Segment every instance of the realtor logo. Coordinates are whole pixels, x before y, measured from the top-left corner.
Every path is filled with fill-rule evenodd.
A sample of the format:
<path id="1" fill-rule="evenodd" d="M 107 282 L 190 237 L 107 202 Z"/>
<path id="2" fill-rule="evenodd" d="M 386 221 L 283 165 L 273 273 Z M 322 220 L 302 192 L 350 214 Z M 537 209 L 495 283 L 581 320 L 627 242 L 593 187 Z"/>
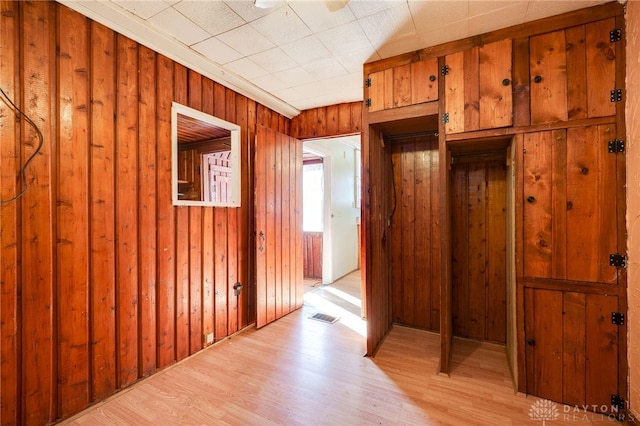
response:
<path id="1" fill-rule="evenodd" d="M 546 425 L 546 421 L 550 421 L 557 420 L 560 416 L 557 405 L 551 401 L 542 399 L 535 401 L 531 406 L 529 410 L 529 418 L 533 421 L 541 421 L 543 426 Z"/>

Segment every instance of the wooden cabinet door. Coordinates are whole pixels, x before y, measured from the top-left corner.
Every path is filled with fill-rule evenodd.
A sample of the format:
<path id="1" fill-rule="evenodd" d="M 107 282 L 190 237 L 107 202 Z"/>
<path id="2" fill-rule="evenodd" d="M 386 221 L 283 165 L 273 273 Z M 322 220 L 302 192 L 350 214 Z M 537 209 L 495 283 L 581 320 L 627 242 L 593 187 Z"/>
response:
<path id="1" fill-rule="evenodd" d="M 373 112 L 438 100 L 438 58 L 431 58 L 391 68 L 369 74 L 368 100 L 370 100 L 369 112 Z"/>
<path id="2" fill-rule="evenodd" d="M 302 143 L 298 140 L 265 127 L 258 125 L 256 138 L 255 186 L 256 250 L 256 270 L 257 312 L 256 319 L 257 327 L 261 327 L 278 319 L 302 306 L 303 299 L 302 230 Z"/>
<path id="3" fill-rule="evenodd" d="M 445 117 L 447 133 L 457 133 L 511 126 L 513 121 L 512 84 L 512 43 L 510 39 L 496 42 L 473 48 L 446 56 L 445 97 Z"/>
<path id="4" fill-rule="evenodd" d="M 598 406 L 596 410 L 608 413 L 612 413 L 611 396 L 619 394 L 619 341 L 621 334 L 618 325 L 612 324 L 611 313 L 618 311 L 618 297 L 609 295 L 568 292 L 543 289 L 526 288 L 524 293 L 525 315 L 525 343 L 526 393 L 573 406 L 580 405 Z"/>
<path id="5" fill-rule="evenodd" d="M 618 252 L 618 226 L 625 226 L 618 221 L 617 188 L 625 182 L 618 182 L 617 154 L 608 153 L 608 142 L 616 137 L 615 124 L 566 129 L 528 134 L 524 136 L 523 185 L 523 264 L 525 277 L 565 280 L 591 283 L 618 284 L 618 269 L 609 263 L 610 255 Z"/>
<path id="6" fill-rule="evenodd" d="M 545 34 L 530 38 L 530 76 L 531 124 L 536 124 L 616 115 L 615 102 L 611 101 L 611 91 L 616 88 L 616 59 L 614 43 L 610 41 L 610 33 L 615 27 L 615 18 L 608 19 Z M 617 82 L 621 85 L 625 82 Z"/>

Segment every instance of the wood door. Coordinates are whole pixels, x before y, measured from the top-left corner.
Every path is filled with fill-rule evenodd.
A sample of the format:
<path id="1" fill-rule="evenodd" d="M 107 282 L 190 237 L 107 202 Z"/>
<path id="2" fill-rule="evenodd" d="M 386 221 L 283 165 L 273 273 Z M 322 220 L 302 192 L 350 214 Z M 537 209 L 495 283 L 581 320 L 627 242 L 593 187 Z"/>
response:
<path id="1" fill-rule="evenodd" d="M 303 302 L 302 227 L 302 143 L 296 139 L 258 124 L 256 138 L 255 185 L 256 247 L 256 272 L 257 308 L 256 323 L 258 328 L 270 323 L 301 307 Z"/>
<path id="2" fill-rule="evenodd" d="M 616 103 L 610 101 L 611 91 L 616 88 L 616 53 L 615 42 L 610 41 L 610 32 L 616 28 L 615 18 L 608 19 L 536 36 L 530 38 L 530 76 L 531 124 L 536 124 L 608 116 L 616 114 Z"/>
<path id="3" fill-rule="evenodd" d="M 445 56 L 445 99 L 446 107 L 445 114 L 446 130 L 447 134 L 511 126 L 513 120 L 512 85 L 512 39 L 506 39 Z"/>
<path id="4" fill-rule="evenodd" d="M 522 197 L 519 203 L 522 207 L 522 276 L 518 279 L 523 287 L 524 331 L 523 339 L 526 392 L 538 396 L 571 405 L 589 405 L 594 411 L 613 412 L 612 396 L 625 393 L 624 353 L 626 333 L 625 324 L 613 324 L 612 317 L 617 313 L 625 313 L 626 278 L 623 270 L 610 265 L 610 254 L 624 251 L 624 242 L 619 239 L 619 228 L 624 226 L 624 219 L 619 213 L 619 203 L 623 203 L 616 188 L 624 186 L 623 165 L 618 154 L 608 152 L 608 142 L 616 137 L 616 125 L 609 124 L 526 134 L 523 138 Z"/>
<path id="5" fill-rule="evenodd" d="M 425 60 L 415 62 L 379 71 L 369 74 L 368 97 L 370 101 L 369 112 L 373 112 L 438 100 L 438 58 L 430 58 Z"/>

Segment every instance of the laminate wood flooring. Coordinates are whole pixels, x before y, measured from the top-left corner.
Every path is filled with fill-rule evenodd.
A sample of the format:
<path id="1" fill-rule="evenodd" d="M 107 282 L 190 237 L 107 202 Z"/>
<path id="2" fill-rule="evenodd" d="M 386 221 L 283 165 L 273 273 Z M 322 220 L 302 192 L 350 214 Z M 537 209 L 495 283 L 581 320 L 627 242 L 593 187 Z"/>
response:
<path id="1" fill-rule="evenodd" d="M 397 326 L 393 327 L 375 358 L 365 357 L 365 338 L 342 321 L 330 325 L 308 318 L 318 307 L 306 303 L 303 308 L 259 330 L 251 327 L 198 353 L 191 357 L 140 382 L 62 423 L 66 425 L 433 425 L 543 425 L 541 412 L 531 412 L 540 399 L 514 393 L 503 346 L 458 339 L 454 341 L 453 369 L 450 376 L 438 375 L 439 336 L 433 333 Z M 546 414 L 547 426 L 564 425 L 615 424 L 605 416 L 552 404 L 558 415 Z"/>

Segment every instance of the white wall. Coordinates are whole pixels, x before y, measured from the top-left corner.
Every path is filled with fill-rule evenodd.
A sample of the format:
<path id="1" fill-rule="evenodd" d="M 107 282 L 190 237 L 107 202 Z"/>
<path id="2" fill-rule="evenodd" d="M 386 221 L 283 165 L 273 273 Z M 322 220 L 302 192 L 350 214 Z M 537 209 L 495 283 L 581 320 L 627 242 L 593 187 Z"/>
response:
<path id="1" fill-rule="evenodd" d="M 325 177 L 325 210 L 323 242 L 323 283 L 329 284 L 358 268 L 358 244 L 357 225 L 360 214 L 360 207 L 355 204 L 355 155 L 360 153 L 355 149 L 351 138 L 334 138 L 332 139 L 305 142 L 305 148 L 322 155 L 324 159 Z"/>

